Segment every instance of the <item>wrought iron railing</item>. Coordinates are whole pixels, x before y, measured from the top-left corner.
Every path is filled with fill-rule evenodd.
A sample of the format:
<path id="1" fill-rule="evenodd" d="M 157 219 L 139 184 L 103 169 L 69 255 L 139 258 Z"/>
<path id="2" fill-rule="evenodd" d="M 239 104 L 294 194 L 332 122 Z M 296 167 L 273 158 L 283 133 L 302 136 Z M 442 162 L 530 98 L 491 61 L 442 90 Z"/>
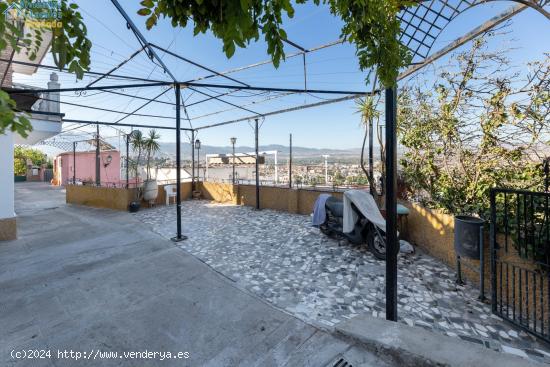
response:
<path id="1" fill-rule="evenodd" d="M 491 194 L 491 262 L 492 298 L 492 309 L 494 313 L 533 334 L 550 342 L 550 305 L 549 301 L 550 289 L 550 234 L 549 211 L 550 193 L 508 189 L 493 189 Z"/>

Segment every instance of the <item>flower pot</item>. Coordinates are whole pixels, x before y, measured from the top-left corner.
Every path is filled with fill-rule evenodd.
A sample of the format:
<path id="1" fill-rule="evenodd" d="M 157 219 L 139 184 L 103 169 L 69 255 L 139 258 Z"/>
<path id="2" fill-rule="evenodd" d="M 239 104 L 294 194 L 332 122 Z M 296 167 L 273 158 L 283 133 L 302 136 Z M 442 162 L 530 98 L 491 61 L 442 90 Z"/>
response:
<path id="1" fill-rule="evenodd" d="M 155 180 L 145 180 L 143 186 L 143 199 L 146 201 L 155 201 L 158 195 L 158 188 L 157 181 Z"/>
<path id="2" fill-rule="evenodd" d="M 129 205 L 129 212 L 134 213 L 138 211 L 139 211 L 140 207 L 140 203 L 136 201 L 131 201 Z"/>

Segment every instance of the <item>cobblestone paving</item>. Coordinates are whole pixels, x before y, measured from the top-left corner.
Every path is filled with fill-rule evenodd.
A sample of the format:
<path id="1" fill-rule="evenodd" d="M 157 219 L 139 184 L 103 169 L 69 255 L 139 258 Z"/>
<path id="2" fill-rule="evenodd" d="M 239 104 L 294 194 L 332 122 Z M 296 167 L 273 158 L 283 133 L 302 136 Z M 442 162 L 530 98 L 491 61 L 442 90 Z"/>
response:
<path id="1" fill-rule="evenodd" d="M 214 204 L 204 201 L 184 201 L 182 205 L 183 231 L 190 239 L 177 244 L 244 288 L 305 321 L 329 328 L 341 321 L 366 312 L 376 317 L 385 317 L 384 264 L 362 248 L 328 238 L 310 224 L 310 217 L 268 210 L 256 211 L 248 207 Z M 498 350 L 550 364 L 550 349 L 530 335 L 513 327 L 491 313 L 489 306 L 477 301 L 478 289 L 472 286 L 457 287 L 454 282 L 455 274 L 453 270 L 432 257 L 418 252 L 412 255 L 400 255 L 398 285 L 400 321 L 409 325 L 414 325 Z M 152 226 L 153 230 L 167 238 L 175 236 L 175 206 L 148 209 L 135 214 L 141 221 Z"/>

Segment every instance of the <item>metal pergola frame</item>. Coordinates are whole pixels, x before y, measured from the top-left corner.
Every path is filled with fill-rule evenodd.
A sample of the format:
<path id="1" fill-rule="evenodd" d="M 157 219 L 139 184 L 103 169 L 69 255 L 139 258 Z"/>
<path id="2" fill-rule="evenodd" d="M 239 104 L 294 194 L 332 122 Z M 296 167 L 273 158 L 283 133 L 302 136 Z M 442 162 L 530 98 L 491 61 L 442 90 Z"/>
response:
<path id="1" fill-rule="evenodd" d="M 22 94 L 52 92 L 81 92 L 98 90 L 148 101 L 143 105 L 130 113 L 111 110 L 113 112 L 126 114 L 126 117 L 136 115 L 140 109 L 153 102 L 170 104 L 176 106 L 175 127 L 121 123 L 122 118 L 115 122 L 106 122 L 68 119 L 64 121 L 80 124 L 90 124 L 141 128 L 145 127 L 176 130 L 177 202 L 177 235 L 171 240 L 179 242 L 187 238 L 182 234 L 181 221 L 181 173 L 181 130 L 191 132 L 191 143 L 198 131 L 239 122 L 254 120 L 256 156 L 258 153 L 258 145 L 259 119 L 271 115 L 343 101 L 367 95 L 381 93 L 380 89 L 372 92 L 337 90 L 316 90 L 307 88 L 305 55 L 310 52 L 340 44 L 341 40 L 317 47 L 309 50 L 289 40 L 283 41 L 300 51 L 288 57 L 300 56 L 304 58 L 304 89 L 254 86 L 225 75 L 272 62 L 265 61 L 220 73 L 196 62 L 147 41 L 117 0 L 110 0 L 126 22 L 128 29 L 133 32 L 141 46 L 127 59 L 105 73 L 85 72 L 99 78 L 81 88 L 37 89 L 12 89 L 5 91 L 11 94 Z M 549 4 L 550 0 L 507 0 L 521 4 L 478 27 L 430 57 L 431 48 L 439 35 L 458 15 L 474 6 L 494 0 L 419 0 L 416 8 L 403 8 L 399 15 L 402 30 L 400 40 L 412 52 L 414 64 L 397 78 L 394 86 L 385 89 L 385 106 L 386 178 L 385 182 L 386 200 L 386 319 L 397 321 L 397 255 L 399 248 L 397 232 L 397 202 L 396 198 L 397 182 L 397 146 L 396 125 L 397 103 L 397 81 L 415 72 L 424 66 L 528 7 L 532 8 L 550 20 L 550 13 L 543 7 Z M 224 100 L 222 97 L 241 90 L 272 92 L 329 94 L 345 96 L 320 102 L 261 114 Z M 208 97 L 194 104 L 214 99 L 251 113 L 251 116 L 203 126 L 185 128 L 181 126 L 181 109 L 183 108 L 187 120 L 192 124 L 180 91 L 186 88 Z M 144 51 L 154 63 L 170 76 L 171 81 L 162 81 L 117 75 L 113 72 Z M 188 81 L 178 81 L 155 50 L 161 51 L 178 59 L 196 66 L 211 73 L 207 76 Z M 160 95 L 154 98 L 137 97 L 116 91 L 120 89 L 145 88 L 160 86 L 165 87 L 174 89 L 176 104 L 156 100 Z M 102 86 L 93 85 L 106 77 L 135 81 L 140 83 Z M 222 77 L 237 84 L 202 83 L 198 81 L 218 76 Z M 198 90 L 200 88 L 215 88 L 229 91 L 214 96 Z M 259 209 L 259 172 L 256 168 L 256 205 Z M 53 68 L 30 63 L 24 63 L 32 66 Z M 192 161 L 194 173 L 194 149 L 192 149 Z M 168 116 L 154 116 L 158 118 L 171 118 Z"/>

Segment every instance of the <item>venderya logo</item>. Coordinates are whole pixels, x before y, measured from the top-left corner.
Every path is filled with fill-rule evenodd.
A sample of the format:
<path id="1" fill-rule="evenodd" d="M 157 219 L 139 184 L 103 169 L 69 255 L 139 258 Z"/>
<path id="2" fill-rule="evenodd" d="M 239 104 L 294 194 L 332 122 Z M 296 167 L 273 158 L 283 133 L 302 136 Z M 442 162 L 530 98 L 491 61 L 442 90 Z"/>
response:
<path id="1" fill-rule="evenodd" d="M 7 2 L 8 6 L 4 13 L 5 16 L 11 19 L 24 21 L 26 26 L 33 28 L 62 28 L 61 15 L 61 0 L 38 1 L 28 0 L 19 0 L 17 1 Z"/>

